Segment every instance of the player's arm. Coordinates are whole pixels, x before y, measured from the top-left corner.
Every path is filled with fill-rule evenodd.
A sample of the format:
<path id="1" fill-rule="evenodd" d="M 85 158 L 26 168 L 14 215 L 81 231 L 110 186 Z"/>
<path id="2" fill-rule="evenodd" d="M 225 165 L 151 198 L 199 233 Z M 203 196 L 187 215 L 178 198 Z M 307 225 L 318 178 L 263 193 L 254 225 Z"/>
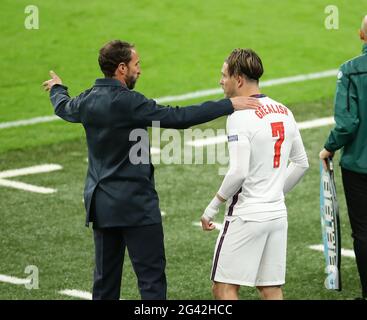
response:
<path id="1" fill-rule="evenodd" d="M 297 128 L 297 135 L 293 141 L 290 153 L 290 158 L 289 156 L 290 163 L 287 168 L 286 173 L 286 177 L 283 191 L 286 195 L 302 178 L 309 167 L 307 156 L 302 140 L 301 136 Z"/>
<path id="2" fill-rule="evenodd" d="M 203 228 L 205 230 L 210 230 L 214 229 L 214 225 L 211 222 L 219 210 L 220 205 L 228 199 L 235 195 L 241 187 L 248 173 L 251 153 L 250 142 L 247 136 L 243 135 L 230 135 L 228 144 L 230 164 L 229 165 L 229 169 L 223 181 L 219 190 L 207 207 L 204 212 L 201 219 Z"/>

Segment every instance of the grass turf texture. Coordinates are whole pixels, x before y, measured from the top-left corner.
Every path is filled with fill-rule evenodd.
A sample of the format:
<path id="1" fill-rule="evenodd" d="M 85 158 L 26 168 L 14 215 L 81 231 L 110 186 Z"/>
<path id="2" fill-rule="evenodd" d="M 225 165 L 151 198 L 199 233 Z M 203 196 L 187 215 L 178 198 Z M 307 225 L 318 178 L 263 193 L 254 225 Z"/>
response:
<path id="1" fill-rule="evenodd" d="M 84 139 L 75 141 L 35 148 L 31 154 L 27 150 L 9 152 L 0 156 L 1 170 L 8 168 L 3 165 L 11 163 L 15 168 L 44 163 L 57 163 L 63 165 L 63 170 L 51 173 L 20 177 L 15 180 L 59 189 L 57 193 L 52 195 L 43 195 L 3 188 L 1 190 L 2 231 L 0 235 L 2 258 L 0 262 L 1 273 L 22 277 L 25 265 L 36 264 L 40 270 L 40 289 L 30 291 L 18 286 L 0 283 L 0 297 L 7 299 L 57 299 L 62 298 L 56 291 L 68 288 L 90 291 L 92 278 L 93 260 L 92 231 L 83 227 L 84 215 L 82 200 L 83 181 L 86 168 L 85 154 L 86 150 Z M 220 184 L 221 178 L 217 175 L 218 165 L 161 165 L 156 166 L 156 182 L 161 201 L 160 206 L 167 214 L 164 218 L 165 239 L 167 255 L 167 272 L 169 284 L 168 296 L 172 299 L 207 299 L 211 298 L 209 274 L 213 250 L 217 232 L 205 233 L 197 227 L 192 226 L 192 222 L 198 221 L 203 209 Z M 318 195 L 319 170 L 317 156 L 319 145 L 315 141 L 321 141 L 328 132 L 328 127 L 321 129 L 313 129 L 302 131 L 312 167 L 301 184 L 286 198 L 289 214 L 289 229 L 287 275 L 287 283 L 284 288 L 286 299 L 333 299 L 348 298 L 358 295 L 358 282 L 354 260 L 350 258 L 343 258 L 342 269 L 345 288 L 341 293 L 330 292 L 323 288 L 324 272 L 324 262 L 322 253 L 308 249 L 308 245 L 321 243 Z M 139 298 L 134 277 L 129 261 L 125 266 L 125 275 L 123 283 L 122 297 L 126 299 Z M 338 183 L 338 192 L 340 200 L 343 242 L 343 248 L 352 248 L 349 227 L 340 183 Z M 240 297 L 248 299 L 256 298 L 254 290 L 242 288 Z M 337 170 L 337 181 L 340 182 L 340 174 Z"/>
<path id="2" fill-rule="evenodd" d="M 28 30 L 24 29 L 24 9 L 29 2 L 4 0 L 0 14 L 1 45 L 0 56 L 0 123 L 52 114 L 50 103 L 40 84 L 48 78 L 48 70 L 55 70 L 70 88 L 70 94 L 75 95 L 91 85 L 100 74 L 97 63 L 98 49 L 108 40 L 118 38 L 135 43 L 142 59 L 142 76 L 135 88 L 149 97 L 159 97 L 218 87 L 221 66 L 224 59 L 234 47 L 250 47 L 256 50 L 262 58 L 265 69 L 263 80 L 333 69 L 361 51 L 356 32 L 365 9 L 364 1 L 333 1 L 339 9 L 340 22 L 338 30 L 327 30 L 324 26 L 326 1 L 279 1 L 270 4 L 266 1 L 227 1 L 224 7 L 222 1 L 160 1 L 153 4 L 149 1 L 92 1 L 57 2 L 35 1 L 40 13 L 40 30 Z M 51 195 L 41 195 L 0 187 L 0 273 L 25 278 L 24 268 L 33 263 L 40 268 L 40 290 L 32 290 L 0 282 L 0 299 L 69 299 L 56 293 L 63 289 L 91 290 L 93 262 L 92 232 L 84 227 L 84 208 L 81 200 L 86 166 L 86 150 L 82 127 L 58 121 L 50 123 L 0 130 L 0 171 L 47 163 L 59 163 L 65 168 L 61 171 L 22 177 L 13 179 L 29 183 L 58 189 L 58 193 Z M 213 249 L 217 233 L 204 233 L 191 223 L 198 220 L 203 210 L 219 186 L 222 177 L 217 175 L 218 165 L 167 166 L 159 164 L 156 168 L 156 184 L 161 200 L 161 209 L 168 214 L 164 218 L 165 238 L 167 257 L 168 295 L 170 299 L 211 299 L 209 275 Z M 358 296 L 359 286 L 355 262 L 352 258 L 343 258 L 342 267 L 344 290 L 340 293 L 327 291 L 324 287 L 324 262 L 322 253 L 307 249 L 308 245 L 321 243 L 318 195 L 319 169 L 317 156 L 330 127 L 302 131 L 312 167 L 300 185 L 287 197 L 289 224 L 287 283 L 283 289 L 287 299 L 342 299 Z M 335 86 L 335 77 L 299 83 L 264 88 L 264 93 L 287 104 L 293 111 L 298 122 L 332 115 L 332 103 Z M 125 264 L 122 297 L 128 299 L 139 298 L 134 277 L 128 258 Z M 350 232 L 340 180 L 340 174 L 337 169 L 338 194 L 341 203 L 343 247 L 352 249 Z M 225 127 L 225 118 L 198 127 L 219 129 Z M 240 298 L 257 299 L 254 290 L 242 288 Z M 200 99 L 179 103 L 183 105 L 204 100 Z"/>

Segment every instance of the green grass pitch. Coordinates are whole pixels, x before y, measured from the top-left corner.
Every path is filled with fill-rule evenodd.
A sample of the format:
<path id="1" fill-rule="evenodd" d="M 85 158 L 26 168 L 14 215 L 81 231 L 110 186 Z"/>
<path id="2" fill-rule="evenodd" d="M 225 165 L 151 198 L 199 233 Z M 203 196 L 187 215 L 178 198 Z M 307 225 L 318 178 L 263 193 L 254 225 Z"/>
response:
<path id="1" fill-rule="evenodd" d="M 141 58 L 142 74 L 135 89 L 152 98 L 178 94 L 218 87 L 222 62 L 234 47 L 251 47 L 260 54 L 265 68 L 264 80 L 335 69 L 346 60 L 358 55 L 361 49 L 357 33 L 362 16 L 366 13 L 366 1 L 332 1 L 339 8 L 339 30 L 325 29 L 325 7 L 330 4 L 327 0 L 301 1 L 282 0 L 274 2 L 262 0 L 247 1 L 235 0 L 136 1 L 32 1 L 39 9 L 39 30 L 28 30 L 24 27 L 26 0 L 3 0 L 0 12 L 0 123 L 52 115 L 52 109 L 47 95 L 42 91 L 41 83 L 46 80 L 50 69 L 58 73 L 74 95 L 92 85 L 95 78 L 101 77 L 97 62 L 98 49 L 110 39 L 121 39 L 135 43 Z M 59 294 L 58 290 L 69 289 L 91 291 L 93 270 L 93 231 L 84 227 L 84 208 L 82 196 L 86 167 L 86 145 L 82 126 L 56 121 L 28 126 L 0 129 L 0 171 L 51 163 L 62 164 L 63 169 L 56 172 L 19 177 L 13 180 L 56 189 L 58 193 L 43 195 L 0 186 L 0 273 L 25 279 L 24 269 L 28 265 L 39 266 L 39 290 L 28 290 L 23 286 L 0 282 L 0 299 L 73 299 Z M 167 261 L 168 299 L 211 299 L 210 269 L 217 232 L 205 233 L 191 223 L 198 222 L 203 210 L 220 185 L 222 177 L 217 174 L 219 165 L 170 165 L 158 164 L 155 171 L 156 185 L 160 198 L 160 208 L 167 213 L 163 218 Z M 354 258 L 342 257 L 343 292 L 331 292 L 324 288 L 324 258 L 322 253 L 309 249 L 308 245 L 321 244 L 319 208 L 319 169 L 318 154 L 331 126 L 302 130 L 311 167 L 301 183 L 286 197 L 289 215 L 287 273 L 284 295 L 286 299 L 350 299 L 359 295 L 359 282 Z M 263 92 L 289 106 L 299 122 L 333 115 L 334 77 L 264 88 Z M 343 248 L 353 249 L 339 168 L 336 177 L 340 204 Z M 135 276 L 126 256 L 121 295 L 124 299 L 139 299 Z M 197 127 L 220 129 L 225 127 L 225 117 Z M 243 287 L 240 293 L 241 299 L 258 299 L 255 290 Z M 218 95 L 176 103 L 182 105 L 222 97 Z"/>

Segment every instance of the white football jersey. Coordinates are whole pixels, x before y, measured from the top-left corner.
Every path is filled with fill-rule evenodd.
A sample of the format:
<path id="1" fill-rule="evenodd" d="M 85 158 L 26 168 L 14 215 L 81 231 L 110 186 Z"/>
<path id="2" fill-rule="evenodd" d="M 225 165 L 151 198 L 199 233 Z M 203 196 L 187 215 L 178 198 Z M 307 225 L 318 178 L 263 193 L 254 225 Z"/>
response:
<path id="1" fill-rule="evenodd" d="M 255 110 L 249 110 L 237 111 L 228 117 L 227 122 L 228 145 L 230 149 L 232 144 L 241 147 L 241 142 L 246 148 L 247 160 L 246 177 L 240 189 L 232 198 L 227 200 L 226 216 L 240 216 L 244 219 L 252 221 L 266 221 L 286 215 L 283 190 L 286 177 L 287 166 L 289 160 L 301 166 L 308 166 L 307 158 L 297 124 L 291 111 L 282 104 L 264 95 L 258 95 L 261 107 Z M 243 161 L 241 157 L 237 159 L 230 159 L 230 161 Z"/>

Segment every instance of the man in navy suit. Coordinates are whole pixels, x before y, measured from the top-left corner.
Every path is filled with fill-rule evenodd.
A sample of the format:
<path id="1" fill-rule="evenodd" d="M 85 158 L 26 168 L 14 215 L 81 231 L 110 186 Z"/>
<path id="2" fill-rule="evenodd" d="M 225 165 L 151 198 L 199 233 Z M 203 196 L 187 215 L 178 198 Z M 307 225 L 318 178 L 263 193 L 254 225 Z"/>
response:
<path id="1" fill-rule="evenodd" d="M 132 141 L 130 134 L 135 129 L 147 131 L 147 127 L 152 126 L 152 121 L 159 121 L 161 127 L 183 129 L 230 114 L 235 110 L 258 107 L 257 99 L 252 98 L 236 97 L 183 108 L 158 106 L 156 102 L 133 90 L 135 84 L 140 75 L 139 56 L 134 46 L 126 42 L 115 40 L 109 42 L 100 49 L 98 62 L 105 78 L 96 80 L 95 85 L 74 98 L 70 98 L 66 87 L 62 85 L 62 81 L 54 72 L 50 72 L 52 78 L 44 83 L 45 90 L 50 91 L 50 98 L 56 114 L 66 121 L 83 124 L 86 133 L 89 163 L 84 194 L 86 213 L 86 225 L 93 221 L 95 249 L 95 266 L 93 292 L 93 299 L 119 299 L 125 248 L 127 247 L 132 264 L 137 277 L 141 299 L 166 299 L 167 283 L 166 285 L 164 238 L 158 197 L 154 183 L 154 169 L 150 159 L 149 139 L 140 141 L 143 145 L 142 152 L 146 154 L 147 161 L 135 162 L 130 159 L 130 150 L 139 141 Z"/>

